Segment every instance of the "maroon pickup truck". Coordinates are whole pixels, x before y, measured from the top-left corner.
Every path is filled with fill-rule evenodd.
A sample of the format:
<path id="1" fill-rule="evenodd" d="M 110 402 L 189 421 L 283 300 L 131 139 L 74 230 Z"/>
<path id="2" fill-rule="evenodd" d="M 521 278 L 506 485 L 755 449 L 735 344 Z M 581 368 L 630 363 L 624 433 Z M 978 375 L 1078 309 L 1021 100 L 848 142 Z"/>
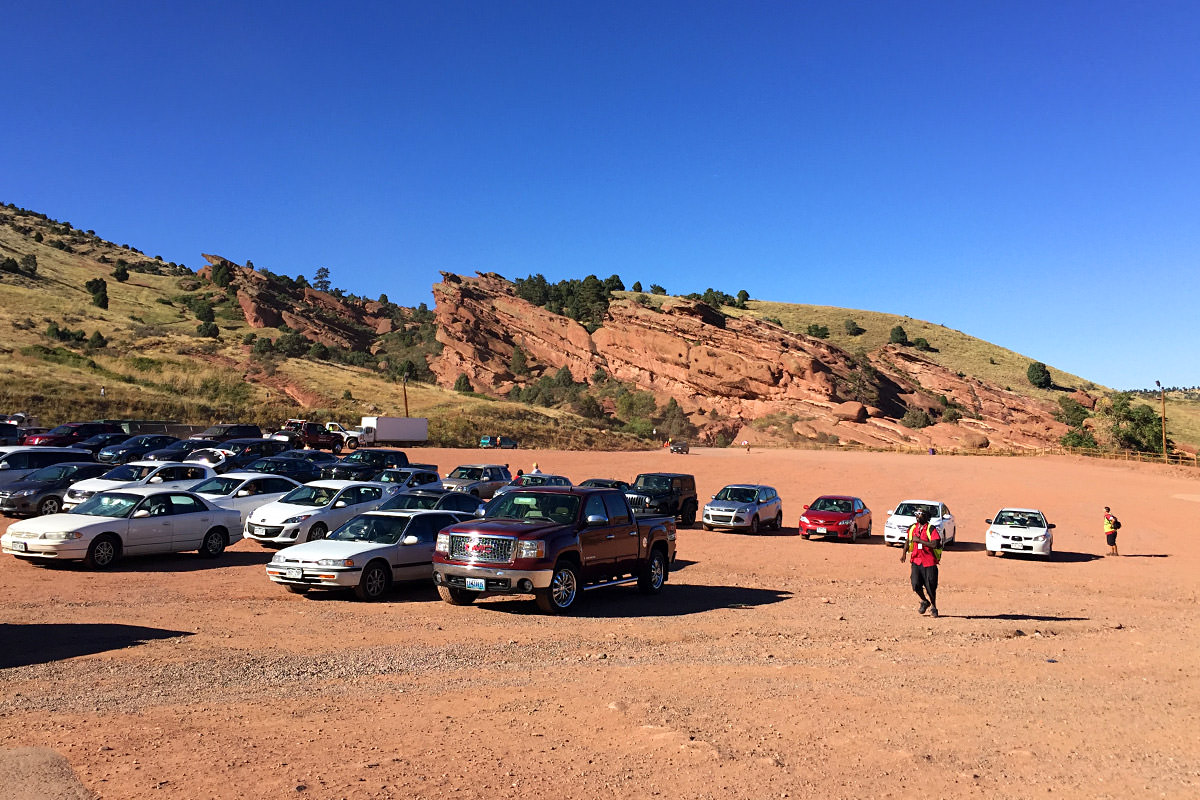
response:
<path id="1" fill-rule="evenodd" d="M 455 605 L 468 605 L 483 593 L 533 594 L 542 612 L 561 613 L 570 610 L 584 590 L 635 582 L 644 594 L 657 594 L 666 582 L 676 549 L 676 526 L 673 516 L 635 517 L 623 492 L 618 490 L 576 487 L 540 487 L 512 490 L 489 502 L 482 518 L 450 526 L 437 535 L 434 557 L 434 580 L 442 600 Z"/>
<path id="2" fill-rule="evenodd" d="M 328 449 L 336 455 L 342 451 L 345 440 L 341 435 L 327 430 L 321 424 L 298 419 L 289 419 L 283 425 L 280 430 L 271 435 L 272 439 L 286 441 L 294 448 Z"/>

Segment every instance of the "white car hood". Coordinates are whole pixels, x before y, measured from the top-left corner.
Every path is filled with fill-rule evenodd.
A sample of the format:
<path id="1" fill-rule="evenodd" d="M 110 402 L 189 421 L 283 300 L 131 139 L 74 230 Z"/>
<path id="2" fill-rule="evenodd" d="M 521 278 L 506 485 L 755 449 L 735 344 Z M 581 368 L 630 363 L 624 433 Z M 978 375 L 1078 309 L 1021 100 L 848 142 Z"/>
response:
<path id="1" fill-rule="evenodd" d="M 285 519 L 303 514 L 315 515 L 328 511 L 331 506 L 309 506 L 275 501 L 262 506 L 255 510 L 249 517 L 249 521 L 256 524 L 275 525 L 282 524 Z"/>
<path id="2" fill-rule="evenodd" d="M 83 480 L 72 484 L 68 489 L 73 490 L 96 492 L 100 492 L 137 485 L 139 485 L 139 481 L 121 481 L 101 478 L 97 477 Z"/>
<path id="3" fill-rule="evenodd" d="M 339 541 L 333 540 L 317 540 L 285 548 L 279 551 L 276 558 L 294 559 L 306 562 L 314 562 L 321 559 L 343 559 L 356 557 L 363 554 L 391 546 L 369 542 Z"/>
<path id="4" fill-rule="evenodd" d="M 117 524 L 122 524 L 127 521 L 121 517 L 117 519 L 90 515 L 63 513 L 58 513 L 19 521 L 10 525 L 8 532 L 14 534 L 18 533 L 35 534 L 39 535 L 47 532 L 70 531 L 77 531 L 90 525 L 102 523 Z"/>
<path id="5" fill-rule="evenodd" d="M 1035 536 L 1044 535 L 1049 533 L 1049 529 L 1042 527 L 1025 527 L 1002 525 L 991 525 L 988 530 L 988 535 L 1006 535 Z"/>

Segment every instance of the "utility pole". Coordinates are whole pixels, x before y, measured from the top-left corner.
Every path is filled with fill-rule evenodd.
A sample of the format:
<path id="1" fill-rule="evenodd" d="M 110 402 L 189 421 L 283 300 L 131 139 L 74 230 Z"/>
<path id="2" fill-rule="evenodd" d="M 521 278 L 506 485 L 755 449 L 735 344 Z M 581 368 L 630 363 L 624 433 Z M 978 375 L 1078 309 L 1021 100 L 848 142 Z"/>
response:
<path id="1" fill-rule="evenodd" d="M 403 395 L 405 411 L 405 418 L 409 417 L 409 409 L 407 393 L 407 384 L 409 377 L 409 370 L 406 368 L 402 379 Z"/>
<path id="2" fill-rule="evenodd" d="M 1164 462 L 1169 463 L 1169 457 L 1167 449 L 1166 417 L 1165 404 L 1165 389 L 1158 380 L 1155 380 L 1156 385 L 1160 390 L 1162 409 L 1162 446 L 1164 458 Z"/>

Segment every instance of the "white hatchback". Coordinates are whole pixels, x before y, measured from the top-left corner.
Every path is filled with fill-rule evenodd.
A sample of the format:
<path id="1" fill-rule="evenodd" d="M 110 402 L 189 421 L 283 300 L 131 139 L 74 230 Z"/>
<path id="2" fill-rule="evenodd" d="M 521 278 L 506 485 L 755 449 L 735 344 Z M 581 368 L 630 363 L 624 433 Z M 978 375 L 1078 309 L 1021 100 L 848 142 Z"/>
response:
<path id="1" fill-rule="evenodd" d="M 944 546 L 956 543 L 956 523 L 947 505 L 939 501 L 912 499 L 901 501 L 889 514 L 884 527 L 884 540 L 887 545 L 901 545 L 906 542 L 908 529 L 916 522 L 915 516 L 918 509 L 923 508 L 929 513 L 929 523 L 938 527 Z"/>
<path id="2" fill-rule="evenodd" d="M 330 530 L 337 528 L 356 515 L 375 509 L 400 488 L 397 484 L 339 480 L 318 480 L 300 486 L 278 500 L 258 508 L 247 517 L 244 531 L 246 538 L 269 544 L 290 545 L 324 538 Z"/>
<path id="3" fill-rule="evenodd" d="M 248 515 L 259 507 L 278 500 L 302 484 L 285 476 L 248 472 L 232 472 L 210 478 L 193 486 L 192 491 L 220 507 L 236 510 L 240 513 L 239 530 L 243 526 Z"/>
<path id="4" fill-rule="evenodd" d="M 99 477 L 88 479 L 72 484 L 64 496 L 63 509 L 68 511 L 98 493 L 118 489 L 145 486 L 156 488 L 189 489 L 198 482 L 214 476 L 216 471 L 207 466 L 189 463 L 153 461 L 136 461 L 113 468 Z"/>

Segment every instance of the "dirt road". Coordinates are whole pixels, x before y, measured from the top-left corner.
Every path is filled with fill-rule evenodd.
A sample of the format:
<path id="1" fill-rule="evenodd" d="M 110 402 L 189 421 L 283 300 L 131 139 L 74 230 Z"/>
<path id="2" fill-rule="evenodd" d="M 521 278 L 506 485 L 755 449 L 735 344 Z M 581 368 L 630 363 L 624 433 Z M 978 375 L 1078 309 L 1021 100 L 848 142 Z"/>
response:
<path id="1" fill-rule="evenodd" d="M 783 496 L 786 530 L 754 536 L 696 530 L 681 531 L 676 569 L 661 596 L 647 599 L 628 587 L 592 592 L 569 619 L 541 616 L 530 600 L 493 598 L 468 608 L 443 605 L 429 586 L 399 588 L 386 603 L 365 604 L 335 595 L 294 596 L 269 583 L 262 570 L 271 553 L 244 541 L 215 563 L 188 554 L 128 560 L 110 573 L 39 567 L 0 558 L 0 748 L 48 747 L 66 756 L 85 786 L 105 798 L 576 798 L 961 797 L 1196 798 L 1200 793 L 1200 650 L 1197 646 L 1200 476 L 1159 468 L 1060 458 L 1018 459 L 730 449 L 690 454 L 506 452 L 499 458 L 581 480 L 661 469 L 694 472 L 703 499 L 731 481 L 774 484 Z M 885 512 L 904 497 L 944 498 L 957 518 L 960 541 L 943 559 L 940 620 L 919 616 L 898 551 L 880 544 Z M 983 521 L 1003 505 L 1038 507 L 1056 524 L 1056 560 L 984 557 Z M 802 505 L 824 492 L 858 494 L 875 513 L 876 535 L 856 545 L 799 539 L 794 527 Z M 1101 505 L 1122 517 L 1121 558 L 1102 558 Z M 410 453 L 447 470 L 497 453 L 424 449 Z"/>

